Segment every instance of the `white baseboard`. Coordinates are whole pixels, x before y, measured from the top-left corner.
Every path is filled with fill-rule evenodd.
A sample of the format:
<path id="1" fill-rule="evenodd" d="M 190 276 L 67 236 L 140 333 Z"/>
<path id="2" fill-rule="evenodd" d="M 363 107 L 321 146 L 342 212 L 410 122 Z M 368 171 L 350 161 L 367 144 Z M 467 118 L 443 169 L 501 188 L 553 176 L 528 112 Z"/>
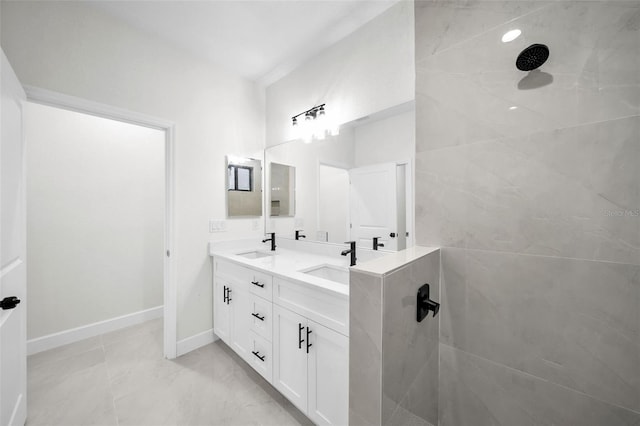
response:
<path id="1" fill-rule="evenodd" d="M 211 343 L 219 339 L 214 333 L 212 328 L 208 330 L 195 335 L 188 338 L 183 339 L 177 342 L 177 356 L 180 356 L 199 348 Z"/>
<path id="2" fill-rule="evenodd" d="M 163 306 L 159 306 L 153 308 L 94 323 L 71 329 L 32 339 L 27 341 L 27 355 L 30 355 L 99 335 L 141 323 L 150 320 L 163 317 Z"/>

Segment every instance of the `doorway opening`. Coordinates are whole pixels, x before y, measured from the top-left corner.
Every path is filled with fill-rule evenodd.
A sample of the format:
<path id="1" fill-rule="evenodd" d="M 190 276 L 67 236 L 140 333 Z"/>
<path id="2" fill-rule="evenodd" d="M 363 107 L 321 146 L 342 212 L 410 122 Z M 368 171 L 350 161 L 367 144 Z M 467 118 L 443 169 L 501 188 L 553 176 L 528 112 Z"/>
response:
<path id="1" fill-rule="evenodd" d="M 29 293 L 28 354 L 38 352 L 155 318 L 163 318 L 163 355 L 167 358 L 176 358 L 176 309 L 171 260 L 173 187 L 172 152 L 173 125 L 156 119 L 62 95 L 26 88 L 29 101 L 26 106 L 28 238 L 29 275 L 27 289 Z"/>

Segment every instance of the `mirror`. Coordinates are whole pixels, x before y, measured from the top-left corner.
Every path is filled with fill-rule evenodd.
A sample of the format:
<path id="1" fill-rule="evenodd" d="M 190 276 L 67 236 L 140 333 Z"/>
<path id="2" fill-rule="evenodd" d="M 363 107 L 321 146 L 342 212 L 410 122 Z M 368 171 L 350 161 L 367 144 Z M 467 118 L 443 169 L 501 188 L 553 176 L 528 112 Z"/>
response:
<path id="1" fill-rule="evenodd" d="M 227 169 L 226 185 L 227 191 L 227 218 L 240 217 L 258 217 L 262 215 L 262 164 L 261 160 L 252 158 L 243 158 L 229 155 L 226 157 Z"/>
<path id="2" fill-rule="evenodd" d="M 413 191 L 412 170 L 415 153 L 415 117 L 414 102 L 410 102 L 340 125 L 340 134 L 310 143 L 294 140 L 265 149 L 265 161 L 272 166 L 286 164 L 294 170 L 294 182 L 289 182 L 290 187 L 295 189 L 295 198 L 289 215 L 284 216 L 280 200 L 280 219 L 271 214 L 265 225 L 266 232 L 275 232 L 286 238 L 293 238 L 295 230 L 303 230 L 307 241 L 312 241 L 342 244 L 347 241 L 357 241 L 357 246 L 372 249 L 374 236 L 378 238 L 380 250 L 400 250 L 413 245 Z M 277 200 L 272 191 L 266 205 Z M 271 188 L 285 185 L 270 184 Z"/>
<path id="3" fill-rule="evenodd" d="M 272 162 L 270 164 L 270 179 L 269 183 L 270 189 L 270 200 L 269 209 L 271 217 L 293 217 L 295 214 L 295 167 Z"/>

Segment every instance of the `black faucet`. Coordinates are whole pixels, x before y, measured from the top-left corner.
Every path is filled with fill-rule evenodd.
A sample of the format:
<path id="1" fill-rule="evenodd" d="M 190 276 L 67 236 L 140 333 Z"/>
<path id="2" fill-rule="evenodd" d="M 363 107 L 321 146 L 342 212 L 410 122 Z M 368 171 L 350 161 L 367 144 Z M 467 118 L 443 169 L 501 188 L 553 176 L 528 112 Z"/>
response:
<path id="1" fill-rule="evenodd" d="M 345 255 L 350 254 L 350 266 L 355 266 L 356 264 L 356 243 L 355 241 L 351 241 L 349 242 L 345 242 L 345 244 L 350 244 L 350 249 L 342 251 L 341 254 L 343 256 L 347 256 Z"/>
<path id="2" fill-rule="evenodd" d="M 301 234 L 302 231 L 303 233 L 303 230 L 295 230 L 295 240 L 299 240 L 301 238 L 306 238 L 306 235 Z"/>
<path id="3" fill-rule="evenodd" d="M 373 250 L 378 250 L 379 247 L 384 247 L 384 244 L 378 242 L 379 238 L 382 238 L 380 237 L 373 237 Z"/>
<path id="4" fill-rule="evenodd" d="M 268 241 L 271 241 L 271 251 L 275 251 L 276 247 L 276 239 L 275 232 L 270 233 L 268 234 L 271 235 L 271 238 L 269 238 L 262 240 L 262 243 L 264 243 Z"/>

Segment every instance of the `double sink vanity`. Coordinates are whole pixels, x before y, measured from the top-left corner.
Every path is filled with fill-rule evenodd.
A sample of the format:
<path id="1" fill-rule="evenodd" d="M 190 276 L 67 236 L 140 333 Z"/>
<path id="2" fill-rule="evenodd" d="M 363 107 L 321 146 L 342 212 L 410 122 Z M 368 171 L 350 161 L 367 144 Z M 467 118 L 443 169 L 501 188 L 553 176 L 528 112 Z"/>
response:
<path id="1" fill-rule="evenodd" d="M 261 244 L 260 239 L 211 242 L 209 248 L 213 263 L 213 291 L 214 333 L 317 425 L 345 425 L 349 423 L 351 373 L 352 411 L 360 417 L 359 407 L 372 407 L 368 399 L 360 398 L 376 387 L 368 384 L 369 370 L 361 374 L 358 365 L 374 365 L 371 348 L 359 340 L 360 321 L 354 321 L 350 347 L 350 309 L 355 318 L 370 317 L 369 281 L 381 291 L 384 275 L 426 254 L 404 249 L 413 246 L 413 186 L 412 169 L 415 146 L 412 129 L 414 119 L 413 102 L 408 102 L 341 125 L 340 134 L 312 143 L 294 140 L 268 147 L 264 152 L 248 156 L 227 156 L 226 199 L 227 219 L 251 220 L 253 230 L 261 229 L 268 233 Z M 399 305 L 410 322 L 415 320 L 415 308 L 408 307 Z M 392 261 L 368 262 L 377 258 L 389 259 L 395 254 L 398 258 Z M 394 134 L 393 147 L 383 135 Z M 418 283 L 411 282 L 412 298 Z M 378 362 L 377 375 L 382 371 Z"/>
<path id="2" fill-rule="evenodd" d="M 349 331 L 349 257 L 340 255 L 344 246 L 283 239 L 279 240 L 275 251 L 271 251 L 267 244 L 257 244 L 253 241 L 239 241 L 211 244 L 210 253 L 213 259 L 214 283 L 214 333 L 316 424 L 348 424 Z M 358 256 L 367 260 L 381 255 L 364 249 Z"/>

